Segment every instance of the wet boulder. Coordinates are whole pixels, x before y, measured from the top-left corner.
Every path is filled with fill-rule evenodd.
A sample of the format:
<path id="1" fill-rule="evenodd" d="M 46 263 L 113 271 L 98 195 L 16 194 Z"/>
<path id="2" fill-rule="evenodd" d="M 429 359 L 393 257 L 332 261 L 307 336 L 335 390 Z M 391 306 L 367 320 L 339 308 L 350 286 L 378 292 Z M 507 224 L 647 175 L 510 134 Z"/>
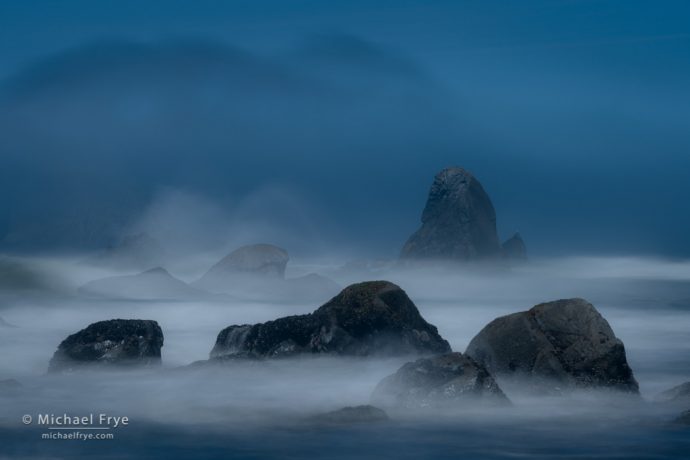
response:
<path id="1" fill-rule="evenodd" d="M 554 301 L 537 305 L 529 310 L 501 317 L 494 320 L 472 339 L 465 353 L 482 365 L 505 387 L 509 382 L 524 385 L 526 389 L 558 393 L 566 389 L 583 388 L 605 388 L 638 394 L 638 385 L 627 362 L 624 344 L 615 335 L 609 324 L 591 304 L 581 298 Z"/>
<path id="2" fill-rule="evenodd" d="M 395 356 L 413 354 L 436 354 L 450 351 L 449 343 L 439 335 L 436 327 L 425 321 L 414 304 L 400 287 L 387 281 L 371 281 L 351 285 L 311 314 L 289 316 L 264 323 L 252 325 L 235 325 L 221 330 L 211 354 L 211 358 L 251 357 L 266 358 L 283 357 L 304 354 L 324 354 L 354 356 Z"/>
<path id="3" fill-rule="evenodd" d="M 487 403 L 494 404 L 509 404 L 508 399 L 488 371 L 469 357 L 457 352 L 421 359 L 403 365 L 396 373 L 385 378 L 378 384 L 372 395 L 372 402 L 383 407 L 403 409 L 434 408 L 448 408 Z"/>
<path id="4" fill-rule="evenodd" d="M 134 320 L 115 319 L 93 323 L 83 330 L 69 336 L 61 342 L 50 363 L 48 371 L 52 373 L 57 372 L 68 372 L 89 366 L 112 367 L 126 367 L 159 365 L 161 361 L 161 349 L 164 340 L 162 330 L 156 321 L 148 320 Z"/>

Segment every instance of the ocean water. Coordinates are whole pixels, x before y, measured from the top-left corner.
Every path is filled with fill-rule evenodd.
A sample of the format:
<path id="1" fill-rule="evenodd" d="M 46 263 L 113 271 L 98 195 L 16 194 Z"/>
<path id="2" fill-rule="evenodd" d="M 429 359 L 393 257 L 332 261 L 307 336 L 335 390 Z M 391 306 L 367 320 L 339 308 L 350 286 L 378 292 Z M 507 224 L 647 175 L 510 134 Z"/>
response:
<path id="1" fill-rule="evenodd" d="M 336 264 L 308 266 L 334 278 L 342 285 L 367 279 L 388 279 L 400 285 L 456 351 L 463 351 L 474 335 L 494 317 L 529 308 L 540 302 L 576 296 L 592 301 L 626 345 L 628 360 L 640 385 L 641 398 L 630 398 L 605 392 L 581 392 L 562 397 L 539 397 L 508 393 L 513 403 L 510 407 L 449 408 L 444 412 L 391 413 L 387 422 L 337 426 L 311 423 L 310 416 L 346 406 L 367 404 L 374 386 L 408 359 L 313 358 L 249 363 L 233 363 L 220 367 L 178 368 L 207 357 L 219 331 L 228 325 L 257 322 L 314 310 L 320 303 L 235 298 L 197 301 L 128 301 L 83 299 L 72 288 L 95 275 L 67 260 L 42 261 L 48 272 L 60 273 L 67 288 L 54 292 L 3 293 L 0 317 L 13 326 L 0 328 L 0 379 L 14 378 L 23 384 L 20 388 L 0 390 L 0 458 L 128 458 L 253 458 L 416 458 L 510 458 L 650 458 L 690 458 L 690 428 L 671 423 L 686 408 L 655 403 L 655 394 L 690 379 L 690 262 L 639 258 L 572 258 L 535 261 L 507 269 L 390 269 L 375 273 L 334 271 Z M 45 375 L 48 362 L 61 340 L 92 322 L 112 318 L 156 319 L 164 330 L 163 364 L 160 369 L 123 372 L 89 372 L 66 375 Z M 128 425 L 106 430 L 114 439 L 41 439 L 47 428 L 36 423 L 39 414 L 82 416 L 101 413 L 130 419 Z M 76 426 L 61 432 L 90 432 Z M 24 415 L 32 415 L 31 425 L 21 422 Z"/>

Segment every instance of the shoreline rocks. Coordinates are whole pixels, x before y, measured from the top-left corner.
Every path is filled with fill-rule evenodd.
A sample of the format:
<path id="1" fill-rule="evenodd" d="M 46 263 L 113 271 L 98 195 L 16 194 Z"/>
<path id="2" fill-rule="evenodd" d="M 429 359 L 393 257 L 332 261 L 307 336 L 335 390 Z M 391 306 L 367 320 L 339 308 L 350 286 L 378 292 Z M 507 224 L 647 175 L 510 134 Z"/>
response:
<path id="1" fill-rule="evenodd" d="M 569 388 L 605 388 L 638 394 L 638 384 L 627 362 L 624 345 L 615 335 L 609 324 L 592 305 L 583 299 L 575 298 L 539 304 L 527 311 L 512 314 L 495 319 L 473 338 L 466 350 L 466 354 L 485 367 L 500 382 L 508 381 L 523 384 L 535 391 L 560 392 Z"/>
<path id="2" fill-rule="evenodd" d="M 234 325 L 222 330 L 210 355 L 211 359 L 224 359 L 235 357 L 277 358 L 305 354 L 329 354 L 349 356 L 395 356 L 411 354 L 436 354 L 450 351 L 450 346 L 438 333 L 437 329 L 423 319 L 415 305 L 401 288 L 387 281 L 369 281 L 348 286 L 332 299 L 311 314 L 289 316 L 264 323 L 252 325 Z"/>
<path id="3" fill-rule="evenodd" d="M 164 340 L 162 330 L 156 321 L 148 320 L 136 320 L 115 319 L 93 323 L 76 333 L 69 336 L 61 342 L 49 363 L 48 373 L 69 372 L 93 365 L 109 367 L 125 368 L 139 366 L 155 366 L 161 364 L 161 349 Z"/>

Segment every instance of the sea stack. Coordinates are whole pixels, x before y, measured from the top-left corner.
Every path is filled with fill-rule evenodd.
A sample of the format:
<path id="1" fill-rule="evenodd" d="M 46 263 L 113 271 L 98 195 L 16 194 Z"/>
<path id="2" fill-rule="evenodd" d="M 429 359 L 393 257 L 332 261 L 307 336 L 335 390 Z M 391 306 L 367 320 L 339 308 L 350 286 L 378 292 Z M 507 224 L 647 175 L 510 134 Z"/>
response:
<path id="1" fill-rule="evenodd" d="M 467 170 L 457 167 L 443 169 L 435 177 L 422 216 L 422 225 L 406 242 L 401 253 L 401 259 L 425 259 L 466 261 L 501 257 L 501 246 L 496 227 L 496 214 L 491 200 L 478 180 Z"/>

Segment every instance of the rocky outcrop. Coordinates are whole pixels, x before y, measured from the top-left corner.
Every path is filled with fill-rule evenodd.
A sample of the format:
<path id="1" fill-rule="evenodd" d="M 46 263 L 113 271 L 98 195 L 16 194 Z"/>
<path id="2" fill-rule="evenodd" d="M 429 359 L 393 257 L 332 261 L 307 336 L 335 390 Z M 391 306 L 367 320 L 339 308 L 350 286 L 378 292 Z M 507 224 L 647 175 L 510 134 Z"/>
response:
<path id="1" fill-rule="evenodd" d="M 174 277 L 163 268 L 158 267 L 135 275 L 113 276 L 89 282 L 79 288 L 80 293 L 88 296 L 118 299 L 140 299 L 144 300 L 159 299 L 189 299 L 203 297 L 206 293 L 190 286 L 186 283 Z"/>
<path id="2" fill-rule="evenodd" d="M 540 304 L 528 310 L 498 318 L 487 325 L 469 344 L 466 354 L 485 367 L 503 386 L 505 382 L 523 383 L 533 390 L 558 392 L 570 388 L 606 388 L 637 393 L 638 385 L 628 364 L 623 343 L 615 335 L 608 323 L 591 304 L 582 299 L 574 298 Z"/>
<path id="3" fill-rule="evenodd" d="M 362 406 L 346 407 L 341 409 L 311 417 L 308 421 L 319 424 L 334 424 L 332 425 L 382 422 L 390 419 L 384 410 L 370 405 L 360 405 Z"/>
<path id="4" fill-rule="evenodd" d="M 502 254 L 503 258 L 507 259 L 516 260 L 527 260 L 527 253 L 526 246 L 520 234 L 516 232 L 512 237 L 505 241 L 502 245 Z"/>
<path id="5" fill-rule="evenodd" d="M 228 358 L 237 357 L 270 358 L 292 356 L 302 354 L 329 354 L 354 356 L 424 354 L 444 353 L 450 351 L 449 345 L 438 333 L 436 328 L 425 321 L 414 304 L 400 287 L 386 281 L 372 281 L 352 285 L 346 288 L 336 296 L 311 314 L 291 316 L 260 324 L 231 326 L 221 331 L 210 354 L 211 358 Z"/>
<path id="6" fill-rule="evenodd" d="M 484 402 L 507 404 L 509 401 L 487 370 L 469 357 L 456 352 L 430 358 L 421 359 L 404 365 L 396 373 L 385 378 L 377 386 L 372 395 L 372 402 L 383 407 L 392 407 L 404 409 L 425 408 L 444 408 Z"/>
<path id="7" fill-rule="evenodd" d="M 422 216 L 422 226 L 406 242 L 401 253 L 401 259 L 426 259 L 471 260 L 499 257 L 502 252 L 497 233 L 495 210 L 489 197 L 477 179 L 465 169 L 455 167 L 444 169 L 435 176 Z"/>
<path id="8" fill-rule="evenodd" d="M 686 382 L 663 392 L 655 396 L 654 400 L 657 402 L 679 404 L 688 405 L 686 406 L 690 407 L 690 382 Z"/>
<path id="9" fill-rule="evenodd" d="M 95 365 L 111 367 L 128 367 L 140 365 L 158 365 L 161 361 L 161 348 L 163 344 L 163 333 L 157 322 L 150 320 L 133 320 L 116 319 L 93 323 L 86 328 L 66 338 L 59 346 L 50 362 L 48 372 L 68 372 L 91 365 Z"/>

